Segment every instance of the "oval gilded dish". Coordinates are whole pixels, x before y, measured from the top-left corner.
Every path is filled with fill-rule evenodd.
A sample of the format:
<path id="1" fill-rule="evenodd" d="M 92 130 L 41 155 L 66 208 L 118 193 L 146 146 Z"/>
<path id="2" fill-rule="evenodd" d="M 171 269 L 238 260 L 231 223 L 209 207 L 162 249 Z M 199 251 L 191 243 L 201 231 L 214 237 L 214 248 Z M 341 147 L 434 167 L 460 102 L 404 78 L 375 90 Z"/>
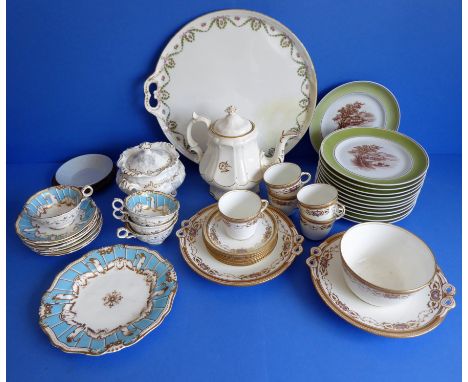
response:
<path id="1" fill-rule="evenodd" d="M 116 245 L 94 250 L 68 265 L 63 271 L 58 274 L 47 292 L 43 295 L 39 312 L 39 324 L 50 339 L 53 345 L 66 352 L 98 356 L 104 354 L 118 351 L 136 343 L 161 324 L 171 309 L 177 289 L 177 277 L 172 264 L 157 252 L 143 247 Z"/>

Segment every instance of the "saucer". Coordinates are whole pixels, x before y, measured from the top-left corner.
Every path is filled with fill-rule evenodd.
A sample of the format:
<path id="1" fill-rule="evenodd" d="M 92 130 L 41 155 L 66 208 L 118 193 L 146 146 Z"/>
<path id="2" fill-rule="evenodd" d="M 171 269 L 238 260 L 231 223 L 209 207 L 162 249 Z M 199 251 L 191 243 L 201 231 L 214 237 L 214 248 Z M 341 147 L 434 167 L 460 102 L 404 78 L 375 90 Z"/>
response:
<path id="1" fill-rule="evenodd" d="M 455 287 L 448 283 L 441 269 L 437 267 L 436 275 L 431 283 L 412 297 L 394 306 L 378 307 L 368 304 L 357 297 L 346 285 L 342 273 L 342 267 L 340 253 L 340 244 L 344 231 L 332 236 L 326 240 L 318 247 L 311 249 L 311 255 L 306 262 L 310 269 L 313 283 L 318 293 L 325 303 L 339 316 L 356 327 L 377 335 L 398 338 L 415 337 L 426 333 L 437 327 L 444 319 L 449 310 L 455 307 Z"/>
<path id="2" fill-rule="evenodd" d="M 282 212 L 274 208 L 268 207 L 275 218 L 278 230 L 278 236 L 276 246 L 265 258 L 251 265 L 235 266 L 223 263 L 211 255 L 206 246 L 203 237 L 203 227 L 209 217 L 217 207 L 217 203 L 203 209 L 188 220 L 183 221 L 181 227 L 177 232 L 180 242 L 181 253 L 187 263 L 196 273 L 205 278 L 220 284 L 239 286 L 246 286 L 260 284 L 275 278 L 286 270 L 298 255 L 302 253 L 303 236 L 299 235 L 291 220 Z"/>
<path id="3" fill-rule="evenodd" d="M 90 355 L 100 355 L 117 351 L 134 344 L 144 337 L 152 330 L 159 326 L 171 309 L 177 288 L 177 278 L 173 266 L 157 252 L 141 247 L 117 245 L 91 251 L 84 256 L 68 265 L 63 271 L 59 273 L 42 299 L 39 311 L 40 326 L 49 337 L 53 345 L 66 352 Z"/>
<path id="4" fill-rule="evenodd" d="M 85 199 L 81 205 L 78 215 L 72 224 L 66 227 L 57 230 L 39 226 L 33 223 L 24 210 L 20 214 L 16 222 L 16 231 L 20 238 L 34 243 L 39 242 L 48 242 L 53 243 L 62 242 L 77 234 L 87 227 L 94 217 L 97 210 L 97 206 L 92 199 Z"/>
<path id="5" fill-rule="evenodd" d="M 203 236 L 207 246 L 226 255 L 231 256 L 239 255 L 243 256 L 254 255 L 264 250 L 273 245 L 277 236 L 277 226 L 275 216 L 269 209 L 260 215 L 255 233 L 251 238 L 244 240 L 236 240 L 228 236 L 225 231 L 221 215 L 218 209 L 215 209 L 207 219 L 206 224 L 203 225 Z"/>
<path id="6" fill-rule="evenodd" d="M 25 242 L 26 245 L 32 250 L 44 256 L 60 256 L 72 253 L 77 251 L 83 248 L 89 244 L 96 239 L 100 232 L 102 228 L 103 221 L 102 217 L 99 212 L 97 218 L 94 223 L 90 224 L 91 226 L 82 236 L 78 238 L 74 238 L 65 244 L 54 246 L 45 247 L 41 247 L 37 245 L 33 246 Z"/>

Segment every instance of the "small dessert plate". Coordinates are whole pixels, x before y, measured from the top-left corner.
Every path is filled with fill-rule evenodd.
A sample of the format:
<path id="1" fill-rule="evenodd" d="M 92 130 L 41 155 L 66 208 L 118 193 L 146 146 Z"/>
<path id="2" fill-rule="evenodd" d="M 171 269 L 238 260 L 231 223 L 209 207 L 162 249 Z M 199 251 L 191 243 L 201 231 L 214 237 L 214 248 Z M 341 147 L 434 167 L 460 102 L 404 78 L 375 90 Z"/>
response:
<path id="1" fill-rule="evenodd" d="M 16 233 L 23 239 L 33 242 L 53 242 L 64 241 L 86 228 L 95 215 L 97 208 L 93 200 L 88 198 L 81 203 L 78 214 L 72 224 L 60 229 L 52 229 L 46 226 L 41 226 L 34 224 L 28 214 L 23 210 L 20 214 L 16 222 Z"/>
<path id="2" fill-rule="evenodd" d="M 116 170 L 112 159 L 102 154 L 86 154 L 71 159 L 60 166 L 53 179 L 53 184 L 65 185 L 69 185 L 78 187 L 82 187 L 86 185 L 91 185 L 95 191 L 100 189 L 113 182 Z"/>
<path id="3" fill-rule="evenodd" d="M 226 234 L 220 211 L 216 209 L 211 213 L 203 227 L 203 236 L 208 245 L 219 251 L 228 255 L 242 255 L 255 254 L 260 252 L 274 242 L 278 235 L 276 220 L 273 212 L 267 208 L 259 217 L 256 231 L 254 235 L 245 240 L 237 240 L 233 239 Z"/>
<path id="4" fill-rule="evenodd" d="M 349 289 L 344 280 L 340 252 L 340 244 L 344 231 L 327 239 L 318 247 L 311 249 L 311 255 L 306 262 L 310 269 L 312 280 L 317 292 L 326 304 L 339 316 L 356 327 L 377 335 L 398 338 L 415 337 L 426 333 L 437 327 L 444 319 L 449 311 L 455 307 L 455 287 L 448 283 L 441 269 L 437 267 L 435 276 L 431 283 L 416 293 L 409 299 L 402 301 L 397 305 L 381 307 L 371 305 L 361 300 Z"/>
<path id="5" fill-rule="evenodd" d="M 171 309 L 177 289 L 177 278 L 173 266 L 157 252 L 140 247 L 116 245 L 92 251 L 69 265 L 57 275 L 51 286 L 42 298 L 39 314 L 41 327 L 49 337 L 53 345 L 68 353 L 78 353 L 95 356 L 118 351 L 136 343 L 161 324 Z"/>
<path id="6" fill-rule="evenodd" d="M 285 214 L 278 210 L 270 207 L 278 227 L 278 237 L 276 246 L 269 255 L 254 264 L 238 266 L 225 264 L 213 257 L 207 249 L 203 237 L 203 226 L 209 217 L 218 206 L 214 204 L 203 209 L 188 220 L 182 222 L 182 226 L 177 232 L 180 242 L 181 253 L 188 265 L 201 276 L 207 279 L 220 284 L 238 286 L 249 286 L 266 282 L 278 276 L 288 268 L 297 256 L 301 254 L 303 249 L 301 245 L 304 239 L 297 231 L 292 222 Z"/>

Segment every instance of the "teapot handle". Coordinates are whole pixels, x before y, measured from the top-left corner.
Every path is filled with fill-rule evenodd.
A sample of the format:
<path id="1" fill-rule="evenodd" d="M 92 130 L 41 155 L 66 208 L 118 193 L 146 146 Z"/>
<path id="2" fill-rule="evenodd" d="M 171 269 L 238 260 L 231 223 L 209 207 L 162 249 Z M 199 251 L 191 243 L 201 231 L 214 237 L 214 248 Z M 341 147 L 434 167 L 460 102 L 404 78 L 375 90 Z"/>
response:
<path id="1" fill-rule="evenodd" d="M 211 122 L 208 118 L 201 116 L 200 116 L 194 112 L 192 116 L 192 120 L 190 122 L 187 127 L 186 136 L 187 142 L 189 146 L 191 152 L 192 152 L 196 155 L 196 159 L 199 163 L 203 155 L 203 152 L 198 143 L 193 139 L 191 130 L 194 123 L 199 122 L 201 122 L 205 124 L 208 129 L 211 124 Z"/>

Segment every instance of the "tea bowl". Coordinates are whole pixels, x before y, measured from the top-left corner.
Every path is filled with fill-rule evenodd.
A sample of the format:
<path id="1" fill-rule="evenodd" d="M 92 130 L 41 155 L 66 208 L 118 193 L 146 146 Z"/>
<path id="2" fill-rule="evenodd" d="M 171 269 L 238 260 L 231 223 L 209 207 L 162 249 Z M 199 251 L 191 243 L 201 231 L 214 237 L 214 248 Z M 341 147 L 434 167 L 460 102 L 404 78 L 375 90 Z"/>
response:
<path id="1" fill-rule="evenodd" d="M 127 225 L 126 227 L 121 227 L 117 229 L 117 237 L 121 239 L 130 239 L 135 238 L 143 242 L 154 245 L 158 245 L 163 243 L 166 238 L 170 235 L 173 229 L 174 225 L 171 226 L 162 231 L 156 233 L 148 234 L 140 234 L 134 231 L 131 227 Z"/>
<path id="2" fill-rule="evenodd" d="M 126 222 L 132 222 L 142 226 L 153 227 L 166 223 L 172 220 L 179 210 L 180 206 L 179 202 L 171 195 L 156 191 L 139 191 L 131 194 L 123 200 L 119 198 L 115 198 L 112 203 L 113 209 L 113 216 L 117 219 Z"/>
<path id="3" fill-rule="evenodd" d="M 387 306 L 394 305 L 409 298 L 431 282 L 436 272 L 436 262 L 433 254 L 428 246 L 420 239 L 410 232 L 402 228 L 388 223 L 370 222 L 355 225 L 343 234 L 340 246 L 343 273 L 346 284 L 359 298 L 368 303 L 377 306 Z"/>
<path id="4" fill-rule="evenodd" d="M 62 186 L 58 185 L 40 191 L 28 199 L 24 206 L 24 210 L 31 220 L 33 224 L 40 226 L 58 230 L 66 227 L 72 224 L 79 212 L 81 203 L 93 194 L 93 190 L 91 186 L 86 186 L 82 188 L 71 186 Z"/>

